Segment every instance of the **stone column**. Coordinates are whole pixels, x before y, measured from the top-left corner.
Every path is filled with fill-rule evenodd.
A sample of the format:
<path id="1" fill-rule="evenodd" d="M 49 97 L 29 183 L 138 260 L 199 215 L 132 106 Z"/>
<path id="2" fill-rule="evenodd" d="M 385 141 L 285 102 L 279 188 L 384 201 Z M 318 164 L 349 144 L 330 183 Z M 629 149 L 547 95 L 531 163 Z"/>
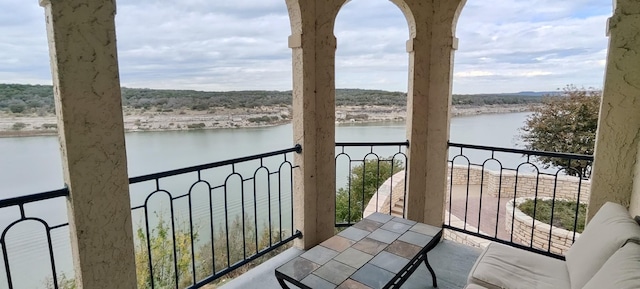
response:
<path id="1" fill-rule="evenodd" d="M 294 142 L 302 145 L 302 154 L 295 154 L 295 163 L 301 167 L 294 172 L 294 226 L 303 233 L 303 238 L 294 244 L 298 247 L 307 249 L 325 240 L 334 235 L 335 213 L 335 81 L 335 58 L 336 40 L 333 34 L 334 20 L 340 8 L 347 0 L 286 0 L 291 22 L 292 34 L 289 38 L 289 45 L 292 49 L 293 57 L 293 118 Z"/>
<path id="2" fill-rule="evenodd" d="M 640 182 L 640 168 L 637 164 L 640 142 L 640 2 L 636 0 L 615 0 L 614 5 L 614 12 L 608 23 L 609 45 L 605 75 L 602 101 L 600 111 L 592 179 L 591 193 L 588 210 L 588 217 L 592 217 L 603 204 L 608 201 L 616 202 L 630 207 L 632 214 L 640 214 L 640 185 L 636 185 L 634 190 L 634 173 L 636 183 Z"/>
<path id="3" fill-rule="evenodd" d="M 464 4 L 464 0 L 443 1 L 439 0 L 392 0 L 404 13 L 410 28 L 410 40 L 406 42 L 409 55 L 409 84 L 407 98 L 407 137 L 410 143 L 408 152 L 406 218 L 438 226 L 443 225 L 445 203 L 447 156 L 448 147 L 453 61 L 453 55 L 456 48 L 455 27 L 460 12 Z"/>
<path id="4" fill-rule="evenodd" d="M 44 0 L 40 3 L 45 9 L 60 143 L 62 156 L 64 179 L 71 193 L 67 203 L 76 282 L 78 288 L 136 288 L 136 278 L 127 168 L 116 45 L 114 18 L 116 11 L 115 0 L 72 0 L 54 1 Z"/>

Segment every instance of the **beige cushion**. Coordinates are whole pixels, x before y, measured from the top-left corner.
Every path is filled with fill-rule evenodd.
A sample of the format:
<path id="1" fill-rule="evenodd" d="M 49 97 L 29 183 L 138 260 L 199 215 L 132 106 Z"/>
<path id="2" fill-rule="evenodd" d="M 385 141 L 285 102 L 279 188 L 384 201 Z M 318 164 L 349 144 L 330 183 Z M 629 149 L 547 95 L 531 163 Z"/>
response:
<path id="1" fill-rule="evenodd" d="M 640 245 L 635 243 L 630 242 L 625 245 L 610 257 L 602 267 L 590 280 L 584 287 L 583 289 L 600 289 L 605 288 L 628 289 L 640 288 Z"/>
<path id="2" fill-rule="evenodd" d="M 486 289 L 488 288 L 484 287 L 474 284 L 468 284 L 463 288 L 466 289 Z"/>
<path id="3" fill-rule="evenodd" d="M 566 257 L 566 264 L 569 274 L 571 282 L 571 288 L 575 289 L 582 288 L 598 271 L 607 260 L 621 247 L 630 239 L 640 240 L 640 227 L 630 216 L 626 208 L 618 204 L 609 202 L 602 206 L 593 218 L 589 222 L 581 235 L 567 252 Z"/>
<path id="4" fill-rule="evenodd" d="M 570 288 L 568 273 L 564 262 L 560 260 L 524 250 L 518 249 L 497 243 L 491 243 L 484 251 L 476 262 L 468 277 L 468 283 L 476 284 L 488 288 L 508 288 L 512 289 L 525 288 L 529 289 L 542 288 L 553 288 L 557 289 Z"/>

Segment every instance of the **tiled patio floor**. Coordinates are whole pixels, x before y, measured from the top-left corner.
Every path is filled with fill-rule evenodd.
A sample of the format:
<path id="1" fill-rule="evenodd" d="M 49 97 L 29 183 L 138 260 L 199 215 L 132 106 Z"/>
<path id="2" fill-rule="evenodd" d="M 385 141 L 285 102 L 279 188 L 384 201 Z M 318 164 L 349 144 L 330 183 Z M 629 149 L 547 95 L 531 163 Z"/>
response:
<path id="1" fill-rule="evenodd" d="M 429 261 L 436 273 L 439 289 L 456 289 L 463 288 L 466 283 L 467 275 L 480 253 L 479 249 L 444 240 L 433 249 L 428 255 Z M 299 255 L 304 251 L 292 248 L 273 258 L 224 285 L 220 288 L 227 289 L 256 289 L 281 288 L 274 277 L 274 269 Z M 401 288 L 416 289 L 432 288 L 431 276 L 425 266 L 421 265 Z M 296 288 L 294 285 L 290 288 Z"/>

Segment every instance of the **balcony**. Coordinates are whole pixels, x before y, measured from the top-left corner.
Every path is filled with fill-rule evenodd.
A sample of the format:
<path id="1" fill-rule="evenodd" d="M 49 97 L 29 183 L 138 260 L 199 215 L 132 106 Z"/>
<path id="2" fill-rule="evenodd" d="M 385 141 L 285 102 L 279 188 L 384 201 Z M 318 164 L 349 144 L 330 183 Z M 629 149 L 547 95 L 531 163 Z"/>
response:
<path id="1" fill-rule="evenodd" d="M 522 189 L 527 197 L 548 196 L 554 201 L 563 183 L 576 182 L 575 199 L 584 202 L 588 186 L 588 215 L 592 215 L 609 199 L 626 205 L 632 214 L 640 214 L 640 179 L 638 133 L 640 127 L 638 70 L 637 1 L 617 0 L 608 28 L 610 39 L 593 173 L 567 179 L 560 173 L 530 166 L 537 153 L 452 144 L 448 145 L 454 51 L 456 47 L 455 23 L 465 1 L 393 0 L 406 16 L 411 35 L 406 45 L 409 56 L 407 123 L 408 149 L 402 144 L 391 145 L 395 152 L 376 156 L 397 156 L 407 170 L 402 182 L 396 176 L 375 193 L 374 203 L 358 202 L 359 188 L 347 187 L 347 211 L 338 224 L 335 219 L 336 164 L 344 160 L 335 157 L 335 38 L 332 27 L 343 1 L 287 1 L 292 33 L 287 42 L 292 50 L 293 78 L 293 143 L 301 145 L 302 153 L 295 148 L 224 162 L 128 179 L 114 20 L 116 1 L 44 1 L 40 3 L 45 7 L 64 174 L 68 188 L 36 195 L 0 201 L 4 227 L 0 238 L 5 282 L 8 288 L 37 287 L 42 281 L 18 272 L 46 272 L 48 287 L 57 288 L 73 285 L 72 277 L 59 274 L 59 268 L 73 264 L 78 286 L 86 288 L 128 288 L 139 287 L 162 288 L 198 288 L 230 271 L 293 242 L 296 248 L 308 249 L 335 234 L 337 227 L 348 226 L 367 212 L 386 209 L 405 218 L 447 228 L 447 237 L 465 245 L 445 240 L 433 253 L 433 263 L 443 287 L 458 288 L 477 249 L 487 239 L 559 258 L 562 249 L 551 235 L 556 229 L 537 225 L 535 220 L 527 230 L 515 209 Z M 16 254 L 15 228 L 27 224 L 39 230 L 38 251 L 43 259 L 25 259 Z M 506 152 L 527 158 L 512 165 L 496 155 Z M 348 160 L 373 159 L 380 164 L 388 162 L 367 153 L 360 157 L 349 154 Z M 490 156 L 478 160 L 466 151 L 481 150 Z M 566 246 L 578 236 L 570 231 L 564 234 Z M 45 220 L 44 211 L 58 211 L 52 220 Z M 274 264 L 266 262 L 261 272 L 271 272 Z M 292 249 L 280 256 L 285 259 L 299 253 Z M 552 239 L 536 238 L 538 229 Z M 233 236 L 233 227 L 240 227 L 239 235 Z M 408 284 L 424 284 L 422 278 Z M 378 146 L 365 146 L 366 153 Z M 447 152 L 451 166 L 447 172 Z M 591 160 L 583 156 L 575 162 Z M 240 194 L 230 192 L 240 187 Z M 590 176 L 590 184 L 583 178 Z"/>
<path id="2" fill-rule="evenodd" d="M 303 148 L 298 145 L 286 149 L 224 161 L 131 178 L 130 186 L 138 288 L 208 288 L 210 283 L 222 284 L 232 276 L 238 276 L 223 288 L 278 288 L 273 269 L 305 252 L 297 248 L 287 249 L 294 239 L 302 237 L 303 233 L 296 229 L 293 205 L 294 171 L 300 168 L 293 162 L 293 155 L 302 153 Z M 493 241 L 557 258 L 563 258 L 564 248 L 569 246 L 580 234 L 547 225 L 548 230 L 540 230 L 542 222 L 531 219 L 524 222 L 510 205 L 521 198 L 540 199 L 588 201 L 589 178 L 576 168 L 592 160 L 591 156 L 551 153 L 450 143 L 449 150 L 448 191 L 445 212 L 445 239 L 428 254 L 441 288 L 462 288 L 466 283 L 466 277 L 480 252 L 480 248 Z M 381 143 L 336 143 L 335 156 L 337 188 L 335 226 L 337 231 L 350 226 L 367 215 L 377 212 L 403 217 L 406 197 L 406 171 L 408 142 Z M 61 269 L 62 259 L 70 257 L 61 244 L 50 237 L 58 231 L 68 229 L 68 221 L 55 223 L 59 214 L 44 215 L 38 212 L 39 206 L 68 196 L 68 190 L 63 189 L 1 201 L 0 210 L 3 227 L 0 242 L 3 254 L 3 267 L 8 288 L 20 288 L 25 285 L 25 268 L 39 267 L 48 272 L 40 284 L 48 284 L 48 288 L 70 288 L 68 282 L 73 277 L 65 274 L 70 268 Z M 20 253 L 25 249 L 7 237 L 21 232 L 25 224 L 36 223 L 45 242 L 44 265 L 22 260 Z M 430 288 L 431 278 L 425 267 L 421 265 L 402 288 Z M 565 160 L 567 165 L 559 168 L 542 168 L 535 162 L 538 157 L 551 157 Z M 258 258 L 266 262 L 247 272 L 246 264 L 254 265 Z M 564 234 L 565 238 L 559 241 L 557 234 Z"/>

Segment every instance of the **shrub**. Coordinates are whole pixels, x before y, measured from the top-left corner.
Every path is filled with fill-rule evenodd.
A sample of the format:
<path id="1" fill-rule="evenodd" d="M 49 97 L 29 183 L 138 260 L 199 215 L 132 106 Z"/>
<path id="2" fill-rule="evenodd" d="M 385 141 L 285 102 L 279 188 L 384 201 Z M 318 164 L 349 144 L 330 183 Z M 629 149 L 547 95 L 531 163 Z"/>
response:
<path id="1" fill-rule="evenodd" d="M 380 186 L 389 178 L 394 174 L 404 169 L 403 163 L 398 160 L 384 159 L 369 159 L 362 164 L 355 167 L 352 170 L 349 182 L 350 186 L 338 189 L 336 197 L 336 222 L 356 222 L 361 219 L 363 209 Z"/>
<path id="2" fill-rule="evenodd" d="M 206 125 L 203 123 L 198 123 L 194 124 L 187 124 L 187 128 L 192 129 L 200 129 L 205 128 Z"/>
<path id="3" fill-rule="evenodd" d="M 17 130 L 15 131 L 21 130 L 25 128 L 26 128 L 27 124 L 21 122 L 17 122 L 12 125 L 12 130 Z"/>
<path id="4" fill-rule="evenodd" d="M 531 200 L 527 200 L 517 207 L 524 213 L 533 218 L 534 216 L 534 205 L 535 207 L 535 219 L 542 222 L 570 231 L 574 231 L 575 218 L 577 205 L 575 201 L 555 200 L 544 200 L 538 199 L 537 201 Z M 580 233 L 584 230 L 587 204 L 580 204 L 579 207 L 578 219 L 576 232 Z M 553 214 L 552 216 L 551 209 L 553 205 Z M 553 222 L 550 221 L 553 215 Z"/>

